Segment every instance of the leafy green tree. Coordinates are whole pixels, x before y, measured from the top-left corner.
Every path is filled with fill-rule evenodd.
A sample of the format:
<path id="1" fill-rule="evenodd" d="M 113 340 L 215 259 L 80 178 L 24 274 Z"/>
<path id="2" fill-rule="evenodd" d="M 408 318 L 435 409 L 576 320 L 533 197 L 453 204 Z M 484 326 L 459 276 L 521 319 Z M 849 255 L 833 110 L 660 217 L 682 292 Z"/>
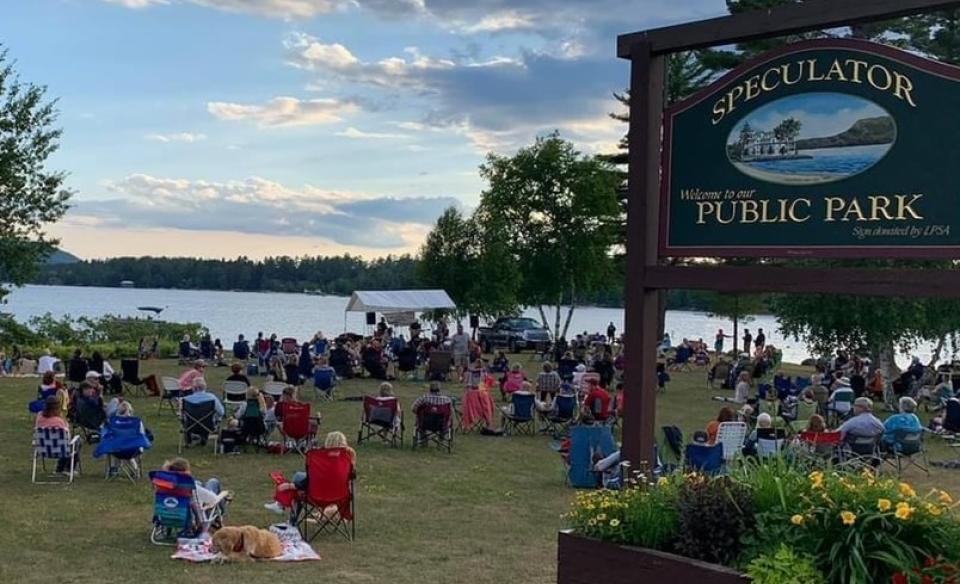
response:
<path id="1" fill-rule="evenodd" d="M 518 300 L 525 305 L 539 307 L 545 324 L 547 319 L 543 307 L 551 306 L 555 309 L 554 334 L 565 337 L 574 309 L 584 296 L 606 287 L 612 275 L 612 253 L 621 216 L 617 194 L 620 178 L 612 165 L 596 158 L 583 156 L 571 143 L 554 134 L 537 139 L 533 145 L 522 149 L 510 157 L 490 153 L 480 175 L 489 182 L 475 215 L 476 222 L 489 234 L 495 233 L 508 252 L 501 261 L 514 263 L 518 277 Z M 561 308 L 564 304 L 569 306 L 565 322 L 561 328 Z"/>
<path id="2" fill-rule="evenodd" d="M 785 141 L 790 141 L 794 140 L 798 137 L 803 123 L 791 117 L 784 120 L 774 128 L 773 133 L 778 140 Z"/>
<path id="3" fill-rule="evenodd" d="M 49 253 L 57 241 L 46 234 L 44 229 L 61 218 L 68 208 L 67 202 L 72 192 L 64 187 L 65 173 L 47 170 L 46 160 L 58 148 L 61 130 L 53 127 L 57 117 L 53 102 L 45 101 L 46 91 L 43 87 L 22 83 L 8 60 L 6 51 L 0 48 L 0 281 L 22 286 L 35 272 L 37 263 Z M 9 292 L 0 285 L 0 301 Z"/>
<path id="4" fill-rule="evenodd" d="M 890 26 L 893 32 L 903 36 L 898 41 L 911 49 L 941 61 L 953 64 L 960 64 L 960 10 L 937 12 L 909 17 L 898 21 Z"/>
<path id="5" fill-rule="evenodd" d="M 465 218 L 459 210 L 453 206 L 444 211 L 427 237 L 421 249 L 420 260 L 417 270 L 420 281 L 426 286 L 444 289 L 457 304 L 461 317 L 467 305 L 473 284 L 478 275 L 478 250 L 475 225 L 471 218 Z"/>
<path id="6" fill-rule="evenodd" d="M 733 322 L 733 348 L 741 347 L 740 342 L 739 328 L 740 322 L 745 320 L 749 317 L 766 311 L 766 296 L 751 294 L 738 294 L 714 293 L 709 297 L 708 312 L 712 313 L 717 316 L 728 318 Z"/>

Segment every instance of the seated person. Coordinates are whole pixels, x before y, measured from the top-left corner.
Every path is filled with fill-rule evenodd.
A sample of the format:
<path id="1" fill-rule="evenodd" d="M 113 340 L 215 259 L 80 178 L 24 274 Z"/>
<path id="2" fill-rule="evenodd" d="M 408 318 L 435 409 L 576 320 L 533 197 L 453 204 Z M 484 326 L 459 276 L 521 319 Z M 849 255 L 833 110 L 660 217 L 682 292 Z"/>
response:
<path id="1" fill-rule="evenodd" d="M 179 378 L 178 383 L 180 390 L 188 391 L 192 389 L 196 378 L 202 378 L 205 372 L 206 364 L 204 360 L 198 358 L 194 363 L 191 369 L 186 370 Z"/>
<path id="2" fill-rule="evenodd" d="M 55 396 L 48 396 L 44 402 L 44 410 L 36 416 L 34 429 L 53 428 L 64 430 L 65 434 L 65 438 L 69 441 L 71 437 L 70 427 L 66 420 L 62 417 L 60 400 Z M 65 473 L 69 472 L 71 462 L 69 457 L 59 458 L 57 463 L 56 472 L 61 473 Z M 74 459 L 75 469 L 79 464 L 79 444 Z"/>
<path id="3" fill-rule="evenodd" d="M 338 377 L 344 379 L 351 379 L 353 376 L 352 359 L 349 352 L 344 346 L 342 342 L 337 342 L 336 346 L 330 351 L 329 360 L 330 366 L 335 370 Z"/>
<path id="4" fill-rule="evenodd" d="M 884 430 L 883 434 L 883 444 L 885 448 L 892 450 L 894 446 L 896 435 L 898 431 L 916 432 L 921 432 L 923 427 L 915 412 L 917 407 L 917 402 L 908 396 L 900 397 L 899 404 L 899 413 L 890 416 L 883 423 Z"/>
<path id="5" fill-rule="evenodd" d="M 234 362 L 230 367 L 231 373 L 226 379 L 226 381 L 235 382 L 241 382 L 249 387 L 251 383 L 244 371 L 244 368 L 242 364 L 238 362 Z"/>
<path id="6" fill-rule="evenodd" d="M 389 382 L 382 382 L 379 387 L 379 397 L 383 400 L 397 400 L 397 414 L 390 420 L 385 419 L 389 414 L 384 415 L 378 420 L 375 415 L 371 416 L 370 422 L 383 428 L 384 430 L 380 432 L 381 437 L 385 435 L 386 431 L 390 429 L 388 425 L 392 424 L 392 430 L 400 432 L 402 424 L 402 416 L 400 412 L 400 405 L 399 400 L 394 396 L 393 387 Z M 379 408 L 380 411 L 388 411 L 384 408 Z M 375 408 L 374 412 L 378 411 Z"/>
<path id="7" fill-rule="evenodd" d="M 90 370 L 90 366 L 88 360 L 83 357 L 83 353 L 81 349 L 77 349 L 70 360 L 67 365 L 67 381 L 74 383 L 79 383 L 85 380 L 86 372 Z"/>
<path id="8" fill-rule="evenodd" d="M 306 491 L 308 480 L 306 472 L 302 471 L 297 471 L 289 482 L 285 481 L 278 483 L 275 488 L 274 500 L 264 505 L 265 508 L 279 514 L 282 514 L 289 509 L 291 525 L 296 518 L 296 504 L 301 494 Z M 346 436 L 341 432 L 335 431 L 327 434 L 323 442 L 325 449 L 340 448 L 346 449 L 355 470 L 356 464 L 356 451 L 349 446 Z"/>
<path id="9" fill-rule="evenodd" d="M 234 358 L 245 362 L 250 356 L 250 347 L 249 342 L 245 340 L 244 335 L 240 334 L 237 341 L 233 345 L 232 353 Z"/>
<path id="10" fill-rule="evenodd" d="M 507 396 L 522 389 L 523 385 L 526 381 L 526 375 L 519 363 L 515 363 L 504 377 L 501 385 L 503 398 L 506 399 Z"/>
<path id="11" fill-rule="evenodd" d="M 820 414 L 815 414 L 810 417 L 807 425 L 805 431 L 809 432 L 820 433 L 826 432 L 827 430 L 826 424 L 824 419 Z"/>
<path id="12" fill-rule="evenodd" d="M 853 390 L 849 386 L 849 380 L 844 377 L 837 380 L 828 400 L 828 409 L 836 412 L 839 416 L 844 417 L 850 412 L 852 408 L 851 403 L 855 400 L 838 400 L 838 396 L 854 396 Z"/>
<path id="13" fill-rule="evenodd" d="M 223 405 L 219 398 L 214 394 L 207 391 L 206 384 L 203 378 L 194 378 L 193 387 L 193 391 L 182 400 L 186 404 L 200 405 L 213 401 L 215 413 L 213 422 L 216 423 L 225 416 L 225 410 Z M 191 444 L 194 438 L 198 439 L 201 446 L 206 445 L 208 437 L 208 433 L 195 425 L 192 432 L 185 439 L 187 447 Z"/>
<path id="14" fill-rule="evenodd" d="M 112 452 L 111 464 L 107 471 L 109 476 L 116 476 L 119 470 L 118 459 L 123 460 L 128 460 L 131 465 L 136 469 L 137 465 L 135 458 L 143 452 L 144 448 L 137 448 L 132 450 L 120 450 Z M 126 401 L 121 401 L 114 414 L 117 417 L 133 417 L 135 416 L 133 407 L 131 403 Z M 140 434 L 145 441 L 152 444 L 153 440 L 152 434 L 144 425 L 141 420 L 140 427 Z M 105 433 L 101 446 L 108 444 L 108 437 Z M 100 448 L 98 446 L 98 451 L 95 455 L 99 454 Z"/>
<path id="15" fill-rule="evenodd" d="M 328 394 L 331 392 L 336 384 L 337 376 L 335 369 L 328 364 L 327 358 L 323 357 L 316 357 L 315 364 L 312 373 L 315 388 Z"/>
<path id="16" fill-rule="evenodd" d="M 193 516 L 198 519 L 207 511 L 219 506 L 222 514 L 226 512 L 226 503 L 232 498 L 230 492 L 222 490 L 220 480 L 216 478 L 212 478 L 204 482 L 194 479 L 197 497 L 195 502 L 200 508 L 193 508 Z M 189 461 L 183 458 L 177 457 L 164 463 L 162 469 L 166 471 L 175 472 L 193 478 Z"/>
<path id="17" fill-rule="evenodd" d="M 720 423 L 736 421 L 737 417 L 736 413 L 731 407 L 722 407 L 719 412 L 717 418 L 709 423 L 706 428 L 707 442 L 710 445 L 716 444 Z"/>
<path id="18" fill-rule="evenodd" d="M 283 368 L 284 370 L 284 380 L 287 384 L 298 387 L 301 385 L 300 369 L 299 364 L 299 357 L 296 355 L 290 355 L 285 361 Z"/>
<path id="19" fill-rule="evenodd" d="M 60 362 L 58 358 L 52 356 L 51 352 L 48 348 L 44 353 L 44 355 L 39 358 L 37 365 L 37 374 L 44 375 L 49 372 L 51 373 L 55 371 Z"/>
<path id="20" fill-rule="evenodd" d="M 597 421 L 604 422 L 610 417 L 611 413 L 612 398 L 607 390 L 600 385 L 595 379 L 588 379 L 586 396 L 583 403 L 583 408 L 592 413 L 593 418 Z"/>
<path id="21" fill-rule="evenodd" d="M 558 373 L 554 371 L 551 363 L 547 362 L 542 365 L 542 372 L 538 375 L 537 382 L 537 389 L 540 401 L 545 402 L 552 399 L 559 391 L 562 383 L 562 381 Z"/>
<path id="22" fill-rule="evenodd" d="M 370 376 L 375 379 L 387 380 L 387 373 L 384 364 L 384 356 L 379 341 L 373 340 L 370 344 L 363 349 L 361 353 L 361 360 L 365 369 L 369 372 Z"/>
<path id="23" fill-rule="evenodd" d="M 411 407 L 414 414 L 418 415 L 421 408 L 426 405 L 436 405 L 453 404 L 452 398 L 446 395 L 442 394 L 442 389 L 439 382 L 431 382 L 428 393 L 420 396 L 414 401 Z"/>
<path id="24" fill-rule="evenodd" d="M 506 373 L 509 368 L 509 364 L 508 360 L 503 351 L 498 351 L 495 356 L 490 367 L 490 371 L 494 373 Z"/>
<path id="25" fill-rule="evenodd" d="M 884 424 L 873 413 L 873 403 L 871 399 L 864 397 L 860 397 L 855 400 L 853 406 L 853 416 L 841 425 L 839 429 L 842 438 L 845 442 L 849 437 L 874 437 L 879 436 L 885 432 Z"/>

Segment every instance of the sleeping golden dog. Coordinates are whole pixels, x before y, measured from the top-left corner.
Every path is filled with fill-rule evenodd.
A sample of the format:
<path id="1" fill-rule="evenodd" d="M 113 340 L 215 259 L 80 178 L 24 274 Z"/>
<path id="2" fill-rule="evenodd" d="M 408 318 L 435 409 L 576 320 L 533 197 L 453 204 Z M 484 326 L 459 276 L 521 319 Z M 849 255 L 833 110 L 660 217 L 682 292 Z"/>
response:
<path id="1" fill-rule="evenodd" d="M 220 528 L 213 536 L 213 549 L 221 553 L 227 560 L 244 560 L 249 558 L 258 559 L 269 559 L 279 557 L 283 553 L 281 543 L 277 535 L 269 531 L 250 526 L 234 527 Z"/>

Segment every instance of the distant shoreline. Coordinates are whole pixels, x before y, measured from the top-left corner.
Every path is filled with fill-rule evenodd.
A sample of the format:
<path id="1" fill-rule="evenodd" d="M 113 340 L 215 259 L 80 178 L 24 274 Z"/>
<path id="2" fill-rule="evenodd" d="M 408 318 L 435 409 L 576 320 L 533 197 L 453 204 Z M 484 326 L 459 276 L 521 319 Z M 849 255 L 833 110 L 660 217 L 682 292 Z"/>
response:
<path id="1" fill-rule="evenodd" d="M 734 166 L 739 170 L 752 178 L 774 183 L 794 185 L 802 185 L 822 183 L 840 179 L 849 175 L 839 173 L 827 173 L 823 172 L 815 174 L 793 174 L 777 173 L 758 169 L 743 163 L 737 162 L 733 162 Z"/>

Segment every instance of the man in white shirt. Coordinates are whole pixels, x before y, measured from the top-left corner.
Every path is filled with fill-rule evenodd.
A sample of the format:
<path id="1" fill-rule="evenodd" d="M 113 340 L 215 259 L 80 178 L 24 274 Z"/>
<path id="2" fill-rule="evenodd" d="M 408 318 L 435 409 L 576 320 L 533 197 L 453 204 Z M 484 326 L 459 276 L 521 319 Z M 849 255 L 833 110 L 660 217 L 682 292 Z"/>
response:
<path id="1" fill-rule="evenodd" d="M 48 372 L 55 371 L 56 365 L 61 361 L 52 355 L 50 350 L 46 350 L 43 356 L 42 355 L 38 361 L 37 368 L 37 373 L 41 376 Z"/>

